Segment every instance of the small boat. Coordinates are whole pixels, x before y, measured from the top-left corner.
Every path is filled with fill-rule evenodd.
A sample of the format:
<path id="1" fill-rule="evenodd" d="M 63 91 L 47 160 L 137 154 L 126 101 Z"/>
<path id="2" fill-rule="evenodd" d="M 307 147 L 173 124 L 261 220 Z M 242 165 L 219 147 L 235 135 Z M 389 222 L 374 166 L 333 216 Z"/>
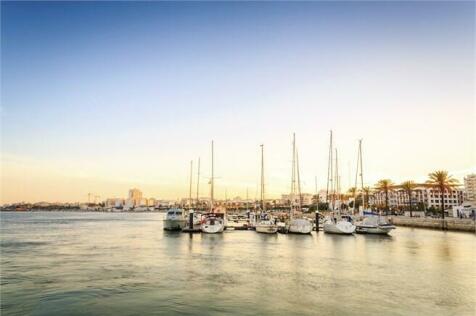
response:
<path id="1" fill-rule="evenodd" d="M 215 234 L 216 233 L 222 233 L 225 229 L 225 213 L 218 212 L 214 212 L 214 143 L 212 140 L 211 147 L 211 154 L 212 162 L 211 166 L 210 193 L 210 213 L 204 214 L 202 216 L 201 229 L 203 233 Z"/>
<path id="2" fill-rule="evenodd" d="M 386 220 L 379 216 L 366 216 L 362 222 L 356 224 L 356 232 L 364 234 L 375 234 L 386 235 L 390 233 L 390 231 L 396 228 L 393 224 L 388 223 Z"/>
<path id="3" fill-rule="evenodd" d="M 278 229 L 278 227 L 274 222 L 274 220 L 261 220 L 256 226 L 256 232 L 260 233 L 264 233 L 271 234 L 277 233 Z"/>
<path id="4" fill-rule="evenodd" d="M 184 214 L 184 211 L 181 209 L 174 208 L 167 211 L 166 216 L 164 220 L 164 230 L 173 231 L 179 231 L 183 229 L 185 227 L 186 221 Z"/>
<path id="5" fill-rule="evenodd" d="M 209 213 L 202 215 L 201 230 L 203 231 L 201 232 L 213 234 L 217 233 L 221 233 L 223 232 L 225 228 L 225 224 L 224 213 L 215 213 L 211 212 L 213 213 Z"/>
<path id="6" fill-rule="evenodd" d="M 292 178 L 291 193 L 290 218 L 286 226 L 285 232 L 295 234 L 310 234 L 313 229 L 313 223 L 308 219 L 303 217 L 302 214 L 303 209 L 302 204 L 301 184 L 300 177 L 299 158 L 296 146 L 295 135 L 293 132 L 292 153 Z M 296 188 L 298 193 L 298 200 L 297 211 L 302 215 L 296 214 L 294 202 L 295 203 Z"/>
<path id="7" fill-rule="evenodd" d="M 323 229 L 325 233 L 339 234 L 350 235 L 354 233 L 356 229 L 356 225 L 355 227 L 350 221 L 340 218 L 334 217 L 330 217 L 325 220 L 325 221 L 323 225 Z"/>
<path id="8" fill-rule="evenodd" d="M 249 224 L 249 222 L 246 216 L 240 215 L 228 215 L 227 218 L 226 228 L 232 230 L 248 230 Z"/>
<path id="9" fill-rule="evenodd" d="M 257 233 L 262 233 L 273 234 L 278 232 L 278 228 L 275 222 L 266 212 L 265 193 L 264 170 L 264 144 L 260 145 L 261 149 L 261 208 L 263 212 L 260 215 L 260 219 L 255 227 Z"/>
<path id="10" fill-rule="evenodd" d="M 305 218 L 294 218 L 289 222 L 288 229 L 288 233 L 301 234 L 309 234 L 312 232 L 313 228 L 313 223 L 309 220 Z"/>

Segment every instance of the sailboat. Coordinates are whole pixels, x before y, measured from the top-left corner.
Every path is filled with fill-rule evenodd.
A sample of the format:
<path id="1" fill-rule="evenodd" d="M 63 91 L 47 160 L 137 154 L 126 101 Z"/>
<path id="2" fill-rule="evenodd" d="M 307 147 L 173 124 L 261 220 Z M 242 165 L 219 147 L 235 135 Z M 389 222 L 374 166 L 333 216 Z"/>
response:
<path id="1" fill-rule="evenodd" d="M 211 184 L 210 193 L 210 212 L 206 214 L 202 215 L 202 219 L 201 228 L 202 232 L 211 234 L 218 233 L 223 233 L 225 226 L 225 213 L 214 213 L 214 143 L 212 140 L 211 146 L 212 164 L 211 169 L 211 173 L 210 186 Z"/>
<path id="2" fill-rule="evenodd" d="M 328 177 L 328 182 L 327 187 L 329 193 L 329 186 L 331 187 L 332 205 L 333 214 L 329 217 L 327 217 L 323 225 L 323 229 L 325 233 L 342 234 L 350 235 L 354 233 L 356 228 L 352 223 L 341 216 L 340 211 L 340 206 L 336 208 L 336 198 L 340 190 L 339 185 L 338 162 L 337 151 L 336 149 L 335 165 L 335 176 L 333 171 L 333 160 L 332 155 L 333 151 L 332 144 L 332 131 L 330 131 L 330 143 L 329 154 Z M 329 209 L 329 202 L 328 204 L 328 211 Z"/>
<path id="3" fill-rule="evenodd" d="M 189 205 L 188 214 L 186 220 L 185 227 L 181 231 L 191 233 L 197 232 L 201 232 L 201 214 L 193 210 L 192 187 L 193 181 L 193 161 L 191 161 L 190 166 L 190 177 L 189 192 L 188 207 Z M 200 157 L 198 160 L 197 190 L 196 206 L 198 206 L 198 190 L 199 186 L 200 168 Z M 192 217 L 192 221 L 190 224 L 190 215 Z"/>
<path id="4" fill-rule="evenodd" d="M 313 223 L 308 219 L 300 217 L 296 217 L 295 210 L 296 181 L 296 174 L 298 178 L 297 189 L 298 187 L 299 199 L 298 210 L 301 211 L 302 209 L 302 197 L 300 187 L 300 180 L 299 173 L 298 158 L 296 150 L 295 139 L 295 135 L 293 132 L 293 145 L 292 170 L 291 191 L 290 198 L 291 202 L 290 209 L 290 218 L 288 223 L 287 228 L 288 233 L 303 234 L 310 234 L 313 229 Z M 297 164 L 295 163 L 297 159 Z"/>
<path id="5" fill-rule="evenodd" d="M 265 233 L 272 234 L 277 233 L 278 228 L 274 221 L 269 214 L 266 213 L 265 193 L 264 180 L 264 145 L 261 145 L 261 207 L 262 211 L 260 215 L 260 219 L 256 226 L 255 225 L 256 232 L 261 233 Z"/>
<path id="6" fill-rule="evenodd" d="M 356 232 L 366 234 L 375 234 L 386 235 L 390 233 L 393 229 L 396 229 L 396 227 L 390 223 L 387 222 L 384 218 L 379 215 L 375 215 L 371 212 L 366 212 L 365 210 L 366 206 L 364 193 L 363 174 L 362 151 L 362 139 L 360 139 L 359 142 L 356 173 L 355 186 L 357 189 L 357 184 L 358 176 L 360 176 L 362 199 L 363 203 L 362 208 L 364 216 L 363 220 L 357 223 L 356 224 Z M 372 214 L 366 216 L 365 214 Z M 360 168 L 360 175 L 359 172 L 359 166 Z"/>

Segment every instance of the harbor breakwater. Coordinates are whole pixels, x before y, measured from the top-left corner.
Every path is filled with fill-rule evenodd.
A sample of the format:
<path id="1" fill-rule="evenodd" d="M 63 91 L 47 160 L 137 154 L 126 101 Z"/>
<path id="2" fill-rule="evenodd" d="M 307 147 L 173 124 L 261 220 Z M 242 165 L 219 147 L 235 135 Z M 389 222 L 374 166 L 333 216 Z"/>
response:
<path id="1" fill-rule="evenodd" d="M 460 231 L 476 233 L 476 222 L 471 219 L 447 218 L 443 220 L 438 218 L 412 217 L 395 216 L 390 218 L 390 221 L 395 225 L 399 226 L 416 227 L 421 228 L 442 229 L 452 231 Z"/>

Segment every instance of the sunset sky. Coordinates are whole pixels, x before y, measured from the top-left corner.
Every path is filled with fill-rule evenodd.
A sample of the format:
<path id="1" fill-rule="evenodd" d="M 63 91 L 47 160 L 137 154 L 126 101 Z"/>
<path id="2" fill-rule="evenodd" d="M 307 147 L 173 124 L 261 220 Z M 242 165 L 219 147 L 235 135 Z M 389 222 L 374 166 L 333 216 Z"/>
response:
<path id="1" fill-rule="evenodd" d="M 245 196 L 247 187 L 251 198 L 255 198 L 260 176 L 260 143 L 265 145 L 266 187 L 270 198 L 290 191 L 292 132 L 296 133 L 300 162 L 303 191 L 314 193 L 316 175 L 319 189 L 326 185 L 329 129 L 334 130 L 343 190 L 354 181 L 358 139 L 363 138 L 364 182 L 371 186 L 381 179 L 424 181 L 430 171 L 445 169 L 459 179 L 475 170 L 475 3 L 469 2 L 411 2 L 199 3 L 110 2 L 56 3 L 1 2 L 1 203 L 20 201 L 86 201 L 88 192 L 106 197 L 125 197 L 129 188 L 138 187 L 149 197 L 170 199 L 188 195 L 190 160 L 201 157 L 201 195 L 208 195 L 208 178 L 210 174 L 210 141 L 215 140 L 216 195 L 222 199 L 227 189 L 229 197 Z"/>

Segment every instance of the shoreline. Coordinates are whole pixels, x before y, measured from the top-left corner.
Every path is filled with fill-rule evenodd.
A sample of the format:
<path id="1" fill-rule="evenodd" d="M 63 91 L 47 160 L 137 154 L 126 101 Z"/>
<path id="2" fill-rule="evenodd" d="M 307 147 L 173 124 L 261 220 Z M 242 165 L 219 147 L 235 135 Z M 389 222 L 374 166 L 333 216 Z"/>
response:
<path id="1" fill-rule="evenodd" d="M 417 217 L 389 216 L 389 219 L 394 225 L 398 226 L 418 228 L 431 229 L 435 230 L 465 232 L 476 233 L 476 221 L 470 219 L 448 218 L 443 219 L 439 218 Z"/>

